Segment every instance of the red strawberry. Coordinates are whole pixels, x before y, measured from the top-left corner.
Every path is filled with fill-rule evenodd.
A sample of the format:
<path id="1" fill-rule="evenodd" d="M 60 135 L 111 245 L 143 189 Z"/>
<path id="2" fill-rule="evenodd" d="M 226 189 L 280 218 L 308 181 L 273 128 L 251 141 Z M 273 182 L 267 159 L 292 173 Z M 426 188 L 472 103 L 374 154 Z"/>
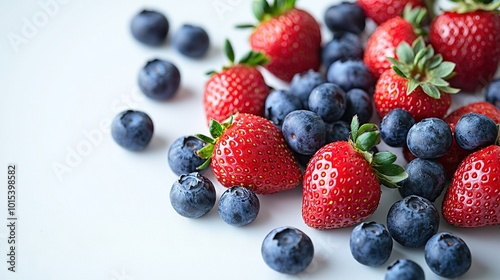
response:
<path id="1" fill-rule="evenodd" d="M 405 6 L 409 5 L 412 7 L 419 7 L 424 6 L 421 0 L 357 0 L 358 5 L 363 9 L 367 17 L 371 18 L 378 26 L 385 22 L 395 17 L 402 15 L 404 10 Z"/>
<path id="2" fill-rule="evenodd" d="M 215 121 L 211 121 L 210 132 L 213 138 L 198 134 L 197 137 L 208 143 L 205 147 L 198 151 L 199 156 L 208 160 L 200 169 L 208 167 L 209 163 L 218 181 L 225 187 L 238 186 L 244 186 L 259 194 L 269 194 L 294 188 L 301 182 L 301 171 L 297 162 L 286 144 L 282 134 L 272 122 L 261 117 L 250 114 L 240 113 L 221 124 Z"/>
<path id="3" fill-rule="evenodd" d="M 295 0 L 275 0 L 271 6 L 266 0 L 257 0 L 254 4 L 254 9 L 255 15 L 260 22 L 253 31 L 250 37 L 250 43 L 253 50 L 265 53 L 270 59 L 270 63 L 264 67 L 278 78 L 285 81 L 289 82 L 296 73 L 300 73 L 312 69 L 317 70 L 320 66 L 321 35 L 320 28 L 314 17 L 306 11 L 295 8 Z"/>
<path id="4" fill-rule="evenodd" d="M 445 220 L 452 225 L 460 227 L 476 227 L 500 225 L 500 147 L 496 145 L 492 145 L 473 153 L 466 157 L 455 172 L 452 182 L 447 191 L 442 204 L 442 213 Z"/>
<path id="5" fill-rule="evenodd" d="M 328 229 L 345 227 L 357 224 L 371 215 L 378 207 L 381 195 L 380 185 L 381 183 L 389 187 L 396 187 L 395 183 L 404 179 L 407 175 L 402 167 L 394 164 L 396 156 L 389 152 L 381 152 L 374 155 L 367 151 L 376 144 L 380 142 L 379 132 L 374 124 L 365 124 L 358 129 L 359 124 L 356 116 L 351 125 L 352 140 L 333 142 L 322 147 L 311 159 L 306 168 L 303 181 L 302 214 L 303 219 L 308 226 L 318 229 Z"/>
<path id="6" fill-rule="evenodd" d="M 210 72 L 211 75 L 205 86 L 203 97 L 203 104 L 206 116 L 207 122 L 213 119 L 220 121 L 226 120 L 229 116 L 238 112 L 264 116 L 265 101 L 269 93 L 269 89 L 262 75 L 257 69 L 257 65 L 263 65 L 269 60 L 261 53 L 250 52 L 236 64 L 234 62 L 234 53 L 230 43 L 226 39 L 225 49 L 231 64 L 223 68 L 222 72 Z"/>
<path id="7" fill-rule="evenodd" d="M 415 41 L 411 47 L 405 42 L 401 43 L 396 50 L 399 61 L 392 58 L 388 58 L 393 65 L 393 69 L 386 70 L 382 75 L 377 82 L 374 95 L 374 100 L 376 111 L 381 119 L 390 111 L 396 108 L 400 108 L 409 112 L 417 122 L 424 118 L 433 117 L 441 118 L 445 115 L 451 104 L 451 98 L 449 94 L 458 92 L 459 90 L 449 87 L 445 79 L 453 73 L 454 64 L 449 62 L 443 61 L 441 55 L 435 55 L 431 46 L 426 46 L 422 39 L 420 38 Z"/>
<path id="8" fill-rule="evenodd" d="M 455 10 L 446 12 L 438 16 L 432 21 L 429 34 L 430 40 L 436 51 L 442 55 L 444 59 L 453 62 L 457 65 L 455 70 L 456 74 L 450 81 L 450 84 L 465 91 L 472 92 L 483 87 L 491 82 L 499 65 L 500 59 L 500 14 L 494 11 L 500 4 L 498 1 L 488 6 L 479 2 L 475 3 L 471 1 L 465 1 L 459 3 Z M 481 10 L 490 7 L 491 10 Z"/>

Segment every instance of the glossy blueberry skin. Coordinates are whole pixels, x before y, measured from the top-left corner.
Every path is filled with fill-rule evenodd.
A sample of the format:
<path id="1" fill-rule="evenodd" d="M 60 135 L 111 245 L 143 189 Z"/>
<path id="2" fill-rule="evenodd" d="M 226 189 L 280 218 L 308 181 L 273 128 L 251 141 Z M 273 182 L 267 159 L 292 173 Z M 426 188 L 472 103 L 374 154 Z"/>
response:
<path id="1" fill-rule="evenodd" d="M 138 82 L 139 87 L 144 94 L 150 98 L 157 100 L 166 100 L 172 98 L 177 92 L 179 88 L 181 79 L 180 73 L 177 67 L 171 62 L 158 59 L 153 59 L 144 66 L 139 73 Z"/>
<path id="2" fill-rule="evenodd" d="M 113 120 L 111 126 L 111 131 L 112 137 L 117 144 L 126 149 L 132 151 L 139 151 L 146 148 L 152 138 L 154 130 L 154 126 L 150 117 L 145 112 L 130 110 L 119 113 Z"/>
<path id="3" fill-rule="evenodd" d="M 394 203 L 389 210 L 387 217 L 387 228 L 393 239 L 400 244 L 406 247 L 414 248 L 423 247 L 429 239 L 438 231 L 439 225 L 439 214 L 433 203 L 424 198 L 414 195 L 410 195 Z"/>
<path id="4" fill-rule="evenodd" d="M 312 155 L 325 144 L 326 134 L 325 124 L 321 117 L 312 111 L 304 110 L 299 110 L 289 113 L 285 118 L 282 128 L 283 135 L 287 143 L 294 152 L 306 155 Z"/>
<path id="5" fill-rule="evenodd" d="M 399 259 L 392 263 L 387 269 L 384 280 L 425 280 L 425 274 L 421 266 L 413 261 L 408 259 Z"/>
<path id="6" fill-rule="evenodd" d="M 240 186 L 235 186 L 226 190 L 220 197 L 218 205 L 218 215 L 228 224 L 234 226 L 244 226 L 254 221 L 259 213 L 260 205 L 259 199 L 250 189 Z"/>
<path id="7" fill-rule="evenodd" d="M 324 20 L 326 25 L 330 31 L 335 32 L 348 32 L 358 34 L 362 33 L 365 28 L 366 22 L 366 16 L 364 12 L 358 4 L 350 2 L 342 2 L 342 3 L 330 6 L 325 12 L 324 16 Z"/>
<path id="8" fill-rule="evenodd" d="M 160 45 L 166 38 L 169 30 L 169 23 L 166 17 L 161 13 L 156 11 L 148 10 L 144 10 L 139 13 L 133 17 L 130 26 L 131 32 L 134 38 L 143 43 L 147 45 L 154 46 Z"/>
<path id="9" fill-rule="evenodd" d="M 313 89 L 310 95 L 308 100 L 309 110 L 314 112 L 320 116 L 325 122 L 331 122 L 339 120 L 344 114 L 346 109 L 346 95 L 344 91 L 337 85 L 332 83 L 325 83 L 320 85 Z"/>
<path id="10" fill-rule="evenodd" d="M 364 50 L 362 42 L 360 38 L 354 34 L 350 33 L 343 33 L 339 34 L 335 34 L 334 38 L 323 46 L 321 55 L 322 59 L 322 66 L 326 69 L 334 62 L 338 60 L 346 60 L 350 59 L 354 60 L 363 58 L 363 54 Z"/>
<path id="11" fill-rule="evenodd" d="M 347 141 L 349 137 L 350 129 L 350 125 L 347 123 L 343 121 L 337 121 L 335 122 L 329 123 L 325 123 L 326 131 L 326 143 L 330 143 L 338 141 Z"/>
<path id="12" fill-rule="evenodd" d="M 172 144 L 169 149 L 168 154 L 168 162 L 171 169 L 177 176 L 194 172 L 198 172 L 197 167 L 201 166 L 205 161 L 195 153 L 203 147 L 204 147 L 204 142 L 197 138 L 193 136 L 184 136 L 176 139 Z M 204 169 L 199 172 L 203 172 L 207 169 Z"/>
<path id="13" fill-rule="evenodd" d="M 313 259 L 314 255 L 314 246 L 310 238 L 305 233 L 298 229 L 293 227 L 280 227 L 272 230 L 264 239 L 261 248 L 261 253 L 265 263 L 272 269 L 281 273 L 290 274 L 297 274 L 305 270 L 309 266 Z"/>
<path id="14" fill-rule="evenodd" d="M 498 129 L 496 123 L 490 118 L 484 115 L 475 113 L 468 113 L 460 118 L 455 127 L 454 134 L 456 142 L 460 147 L 466 150 L 473 150 L 491 145 L 495 143 L 498 135 Z"/>
<path id="15" fill-rule="evenodd" d="M 374 77 L 370 72 L 367 67 L 362 60 L 347 60 L 345 61 L 337 60 L 330 65 L 327 72 L 327 81 L 338 85 L 346 92 L 354 88 L 362 89 L 368 92 L 373 92 L 376 81 Z"/>
<path id="16" fill-rule="evenodd" d="M 495 79 L 486 87 L 485 92 L 485 97 L 486 101 L 490 102 L 498 108 L 500 109 L 500 78 L 496 78 L 498 79 Z"/>
<path id="17" fill-rule="evenodd" d="M 388 145 L 392 147 L 403 147 L 406 143 L 406 139 L 409 131 L 411 127 L 415 124 L 415 120 L 411 114 L 408 111 L 398 108 L 390 111 L 382 120 L 380 124 L 380 134 L 383 141 Z"/>
<path id="18" fill-rule="evenodd" d="M 406 142 L 408 148 L 413 155 L 420 158 L 431 159 L 439 157 L 445 154 L 452 144 L 452 133 L 450 127 L 443 120 L 436 118 L 426 118 L 416 123 L 408 131 Z"/>
<path id="19" fill-rule="evenodd" d="M 350 89 L 346 94 L 346 109 L 341 119 L 350 124 L 354 115 L 357 115 L 359 120 L 360 124 L 368 123 L 372 117 L 373 111 L 373 102 L 371 96 L 365 91 L 361 89 Z"/>
<path id="20" fill-rule="evenodd" d="M 405 170 L 408 174 L 408 178 L 401 182 L 400 185 L 399 191 L 402 197 L 405 197 L 411 195 L 416 195 L 427 199 L 433 202 L 439 197 L 444 189 L 446 182 L 446 175 L 443 166 L 437 161 L 416 158 L 409 162 L 405 168 Z"/>
<path id="21" fill-rule="evenodd" d="M 176 32 L 173 36 L 172 40 L 172 44 L 177 51 L 186 56 L 192 58 L 199 58 L 205 55 L 209 48 L 210 42 L 209 37 L 206 31 L 201 27 L 188 24 L 184 24 Z"/>
<path id="22" fill-rule="evenodd" d="M 311 92 L 314 88 L 326 82 L 326 80 L 321 73 L 317 72 L 313 70 L 309 70 L 305 72 L 295 74 L 290 84 L 290 92 L 302 102 L 304 109 L 308 109 L 308 99 Z"/>
<path id="23" fill-rule="evenodd" d="M 356 226 L 353 230 L 350 237 L 350 251 L 355 260 L 364 265 L 375 267 L 384 264 L 389 258 L 392 252 L 393 241 L 389 233 L 386 229 L 384 225 L 374 222 L 368 222 L 366 223 L 362 223 Z"/>
<path id="24" fill-rule="evenodd" d="M 172 186 L 170 193 L 170 201 L 172 206 L 177 213 L 188 218 L 199 218 L 205 215 L 214 207 L 216 199 L 216 192 L 213 184 L 209 179 L 198 173 L 194 172 L 195 173 L 185 174 L 181 175 L 177 181 Z"/>
<path id="25" fill-rule="evenodd" d="M 275 90 L 270 93 L 266 99 L 265 104 L 265 117 L 271 121 L 277 126 L 281 128 L 282 125 L 285 118 L 290 112 L 303 109 L 303 105 L 302 102 L 288 91 L 282 90 Z"/>
<path id="26" fill-rule="evenodd" d="M 424 253 L 425 260 L 430 269 L 439 276 L 449 278 L 456 278 L 466 273 L 470 269 L 472 260 L 470 251 L 466 243 L 459 237 L 450 232 L 441 232 L 431 237 L 425 246 Z"/>

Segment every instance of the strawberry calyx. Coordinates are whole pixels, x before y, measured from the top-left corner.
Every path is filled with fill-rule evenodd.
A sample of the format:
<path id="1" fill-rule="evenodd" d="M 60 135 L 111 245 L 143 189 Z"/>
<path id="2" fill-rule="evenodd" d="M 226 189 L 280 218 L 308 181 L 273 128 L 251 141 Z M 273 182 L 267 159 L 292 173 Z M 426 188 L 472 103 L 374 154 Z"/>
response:
<path id="1" fill-rule="evenodd" d="M 348 141 L 365 159 L 370 165 L 374 171 L 380 183 L 390 188 L 400 188 L 397 184 L 407 178 L 408 176 L 403 167 L 396 164 L 395 163 L 397 156 L 389 151 L 385 151 L 374 153 L 370 150 L 375 146 L 380 143 L 381 139 L 379 130 L 377 125 L 370 123 L 366 123 L 360 126 L 357 115 L 353 117 L 351 124 L 351 135 Z"/>
<path id="2" fill-rule="evenodd" d="M 210 164 L 215 145 L 218 140 L 225 130 L 232 125 L 233 121 L 233 114 L 229 118 L 221 123 L 213 119 L 210 120 L 209 128 L 209 132 L 211 136 L 207 136 L 202 134 L 195 134 L 194 136 L 207 144 L 202 148 L 196 152 L 199 157 L 206 160 L 201 166 L 197 167 L 198 171 L 207 168 Z"/>
<path id="3" fill-rule="evenodd" d="M 263 66 L 267 64 L 271 60 L 264 53 L 251 51 L 247 53 L 238 61 L 235 60 L 235 54 L 232 45 L 228 39 L 226 39 L 224 45 L 224 51 L 229 61 L 228 65 L 223 66 L 222 70 L 225 70 L 235 65 L 244 65 L 252 67 Z M 208 75 L 212 75 L 218 73 L 214 69 L 205 73 Z"/>
<path id="4" fill-rule="evenodd" d="M 426 17 L 428 12 L 426 8 L 422 7 L 417 7 L 413 8 L 411 4 L 407 4 L 404 8 L 403 13 L 403 18 L 412 25 L 414 31 L 417 36 L 423 36 L 427 34 L 427 31 L 422 27 L 423 25 L 424 20 Z"/>
<path id="5" fill-rule="evenodd" d="M 392 63 L 392 68 L 396 74 L 408 80 L 407 95 L 411 94 L 416 88 L 421 87 L 424 92 L 432 98 L 439 99 L 442 92 L 452 94 L 458 93 L 461 90 L 450 87 L 449 82 L 445 80 L 451 78 L 454 74 L 455 63 L 444 61 L 441 54 L 435 55 L 434 50 L 430 44 L 426 46 L 421 36 L 420 37 L 413 42 L 412 46 L 405 42 L 401 42 L 396 49 L 396 55 L 398 59 L 386 57 Z"/>
<path id="6" fill-rule="evenodd" d="M 255 0 L 253 3 L 253 11 L 254 15 L 260 23 L 267 21 L 273 18 L 283 14 L 294 8 L 295 8 L 295 4 L 296 0 L 274 0 L 270 5 L 267 0 Z M 252 24 L 241 24 L 236 26 L 238 28 L 255 28 L 256 26 Z"/>
<path id="7" fill-rule="evenodd" d="M 453 2 L 457 3 L 456 6 L 451 9 L 451 11 L 456 12 L 461 14 L 480 10 L 486 11 L 499 12 L 498 10 L 500 7 L 500 1 L 488 0 L 450 0 Z"/>

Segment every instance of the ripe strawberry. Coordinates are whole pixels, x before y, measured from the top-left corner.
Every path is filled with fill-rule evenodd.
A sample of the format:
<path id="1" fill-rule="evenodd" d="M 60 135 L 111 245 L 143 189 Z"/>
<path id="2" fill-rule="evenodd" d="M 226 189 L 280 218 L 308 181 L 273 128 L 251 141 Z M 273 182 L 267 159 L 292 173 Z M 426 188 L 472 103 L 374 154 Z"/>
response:
<path id="1" fill-rule="evenodd" d="M 455 172 L 452 182 L 447 191 L 442 204 L 442 213 L 445 220 L 452 225 L 460 227 L 475 227 L 499 225 L 500 223 L 500 147 L 496 145 L 492 145 L 473 153 L 466 157 Z"/>
<path id="2" fill-rule="evenodd" d="M 321 35 L 320 28 L 314 17 L 307 12 L 303 10 L 295 8 L 295 0 L 275 0 L 271 6 L 266 0 L 258 0 L 254 2 L 254 11 L 256 18 L 260 21 L 259 25 L 255 27 L 250 37 L 250 44 L 253 50 L 265 53 L 270 59 L 270 63 L 263 67 L 280 79 L 289 82 L 296 73 L 300 73 L 311 69 L 318 70 L 320 66 Z M 239 27 L 250 27 L 248 24 Z"/>
<path id="3" fill-rule="evenodd" d="M 236 64 L 234 60 L 234 53 L 231 44 L 226 40 L 225 46 L 226 54 L 230 62 L 230 66 L 225 66 L 221 72 L 208 72 L 211 76 L 206 83 L 203 98 L 203 104 L 206 116 L 207 123 L 212 119 L 219 121 L 226 120 L 229 116 L 238 112 L 244 113 L 248 113 L 260 116 L 264 116 L 265 101 L 269 93 L 269 89 L 262 75 L 256 67 L 259 65 L 263 65 L 269 60 L 261 53 L 250 52 Z"/>
<path id="4" fill-rule="evenodd" d="M 407 175 L 403 168 L 395 164 L 396 156 L 389 152 L 371 153 L 367 151 L 380 142 L 379 132 L 375 124 L 365 124 L 358 128 L 359 122 L 356 115 L 351 125 L 352 137 L 349 141 L 338 141 L 323 146 L 311 159 L 306 168 L 303 180 L 302 215 L 304 221 L 308 226 L 318 229 L 328 229 L 345 227 L 357 224 L 371 215 L 378 207 L 381 195 L 380 185 L 381 183 L 389 187 L 397 187 L 395 183 L 405 179 Z"/>
<path id="5" fill-rule="evenodd" d="M 500 14 L 496 10 L 500 6 L 499 2 L 488 5 L 481 3 L 486 1 L 463 1 L 458 4 L 455 10 L 445 12 L 434 19 L 431 24 L 429 33 L 430 41 L 436 51 L 442 55 L 444 59 L 453 62 L 457 65 L 455 70 L 456 74 L 450 81 L 450 84 L 465 91 L 473 92 L 483 87 L 491 82 L 498 67 L 500 62 Z"/>
<path id="6" fill-rule="evenodd" d="M 420 38 L 414 41 L 411 47 L 405 42 L 401 43 L 396 50 L 399 61 L 393 58 L 388 58 L 393 65 L 392 69 L 386 70 L 382 75 L 377 82 L 374 95 L 374 101 L 376 110 L 381 120 L 391 109 L 400 108 L 406 110 L 413 116 L 416 122 L 420 121 L 424 118 L 433 117 L 441 118 L 445 115 L 451 104 L 451 98 L 449 94 L 458 92 L 458 90 L 450 87 L 445 79 L 452 75 L 454 67 L 453 63 L 443 61 L 441 55 L 435 55 L 431 46 L 426 46 L 422 39 Z"/>
<path id="7" fill-rule="evenodd" d="M 425 6 L 422 0 L 357 0 L 358 5 L 362 8 L 365 13 L 367 17 L 371 18 L 378 26 L 385 22 L 395 17 L 402 15 L 404 10 L 405 6 L 410 5 L 412 8 Z"/>
<path id="8" fill-rule="evenodd" d="M 225 187 L 237 186 L 244 186 L 259 194 L 269 194 L 294 188 L 298 185 L 301 179 L 301 171 L 297 162 L 286 144 L 282 134 L 272 122 L 261 117 L 250 114 L 239 113 L 222 123 L 212 120 L 210 126 L 210 131 L 212 138 L 199 134 L 195 136 L 209 144 L 198 151 L 198 156 L 208 160 L 198 169 L 203 169 L 210 164 L 217 180 Z"/>

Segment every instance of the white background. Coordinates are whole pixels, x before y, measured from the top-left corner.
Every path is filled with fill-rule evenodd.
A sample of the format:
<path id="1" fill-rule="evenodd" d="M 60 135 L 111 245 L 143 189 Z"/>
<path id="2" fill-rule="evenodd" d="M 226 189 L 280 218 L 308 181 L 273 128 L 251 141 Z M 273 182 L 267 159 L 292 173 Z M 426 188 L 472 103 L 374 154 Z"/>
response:
<path id="1" fill-rule="evenodd" d="M 180 136 L 207 131 L 201 101 L 206 71 L 220 68 L 226 62 L 220 46 L 226 37 L 232 40 L 238 58 L 249 49 L 247 41 L 250 30 L 237 30 L 233 27 L 239 23 L 254 23 L 250 1 L 237 0 L 89 1 L 66 0 L 12 1 L 2 0 L 0 4 L 0 179 L 0 279 L 94 279 L 98 280 L 163 279 L 383 279 L 387 264 L 400 258 L 411 258 L 424 268 L 427 279 L 440 279 L 425 266 L 422 249 L 409 250 L 396 244 L 389 262 L 378 268 L 370 268 L 357 263 L 351 256 L 348 245 L 351 228 L 326 231 L 318 231 L 307 227 L 301 219 L 301 189 L 261 197 L 261 211 L 254 223 L 242 228 L 230 227 L 220 219 L 215 208 L 205 217 L 195 220 L 184 219 L 172 209 L 168 197 L 170 188 L 176 177 L 167 165 L 167 151 L 170 144 Z M 156 9 L 165 13 L 171 23 L 170 35 L 184 23 L 198 24 L 206 28 L 211 38 L 211 48 L 208 56 L 198 61 L 185 58 L 175 52 L 168 42 L 159 48 L 145 47 L 134 40 L 129 33 L 129 23 L 132 16 L 144 7 Z M 261 241 L 271 229 L 285 225 L 294 226 L 306 232 L 313 240 L 316 251 L 312 264 L 306 271 L 296 276 L 281 275 L 267 267 L 260 255 Z M 453 231 L 467 242 L 472 252 L 473 262 L 471 269 L 462 279 L 496 279 L 500 274 L 497 255 L 500 250 L 500 228 L 460 229 L 448 226 L 442 219 L 440 231 Z M 182 77 L 181 89 L 172 101 L 157 102 L 144 98 L 137 89 L 136 78 L 139 70 L 147 60 L 156 57 L 170 60 L 179 67 Z M 128 152 L 116 145 L 110 136 L 107 124 L 118 112 L 129 108 L 143 110 L 151 116 L 155 125 L 155 134 L 150 146 L 141 153 Z M 6 172 L 9 162 L 18 164 L 17 273 L 7 272 Z M 398 192 L 383 187 L 383 197 L 377 212 L 369 219 L 384 223 L 387 210 L 400 197 Z M 325 8 L 337 1 L 304 1 L 297 6 L 307 9 L 322 23 Z M 481 99 L 479 94 L 454 99 L 454 107 L 460 102 Z M 265 72 L 266 82 L 277 88 L 286 87 Z M 63 166 L 67 172 L 57 175 L 53 166 Z M 323 25 L 324 42 L 331 37 Z M 217 184 L 218 197 L 225 189 Z M 56 4 L 46 8 L 43 3 Z"/>

